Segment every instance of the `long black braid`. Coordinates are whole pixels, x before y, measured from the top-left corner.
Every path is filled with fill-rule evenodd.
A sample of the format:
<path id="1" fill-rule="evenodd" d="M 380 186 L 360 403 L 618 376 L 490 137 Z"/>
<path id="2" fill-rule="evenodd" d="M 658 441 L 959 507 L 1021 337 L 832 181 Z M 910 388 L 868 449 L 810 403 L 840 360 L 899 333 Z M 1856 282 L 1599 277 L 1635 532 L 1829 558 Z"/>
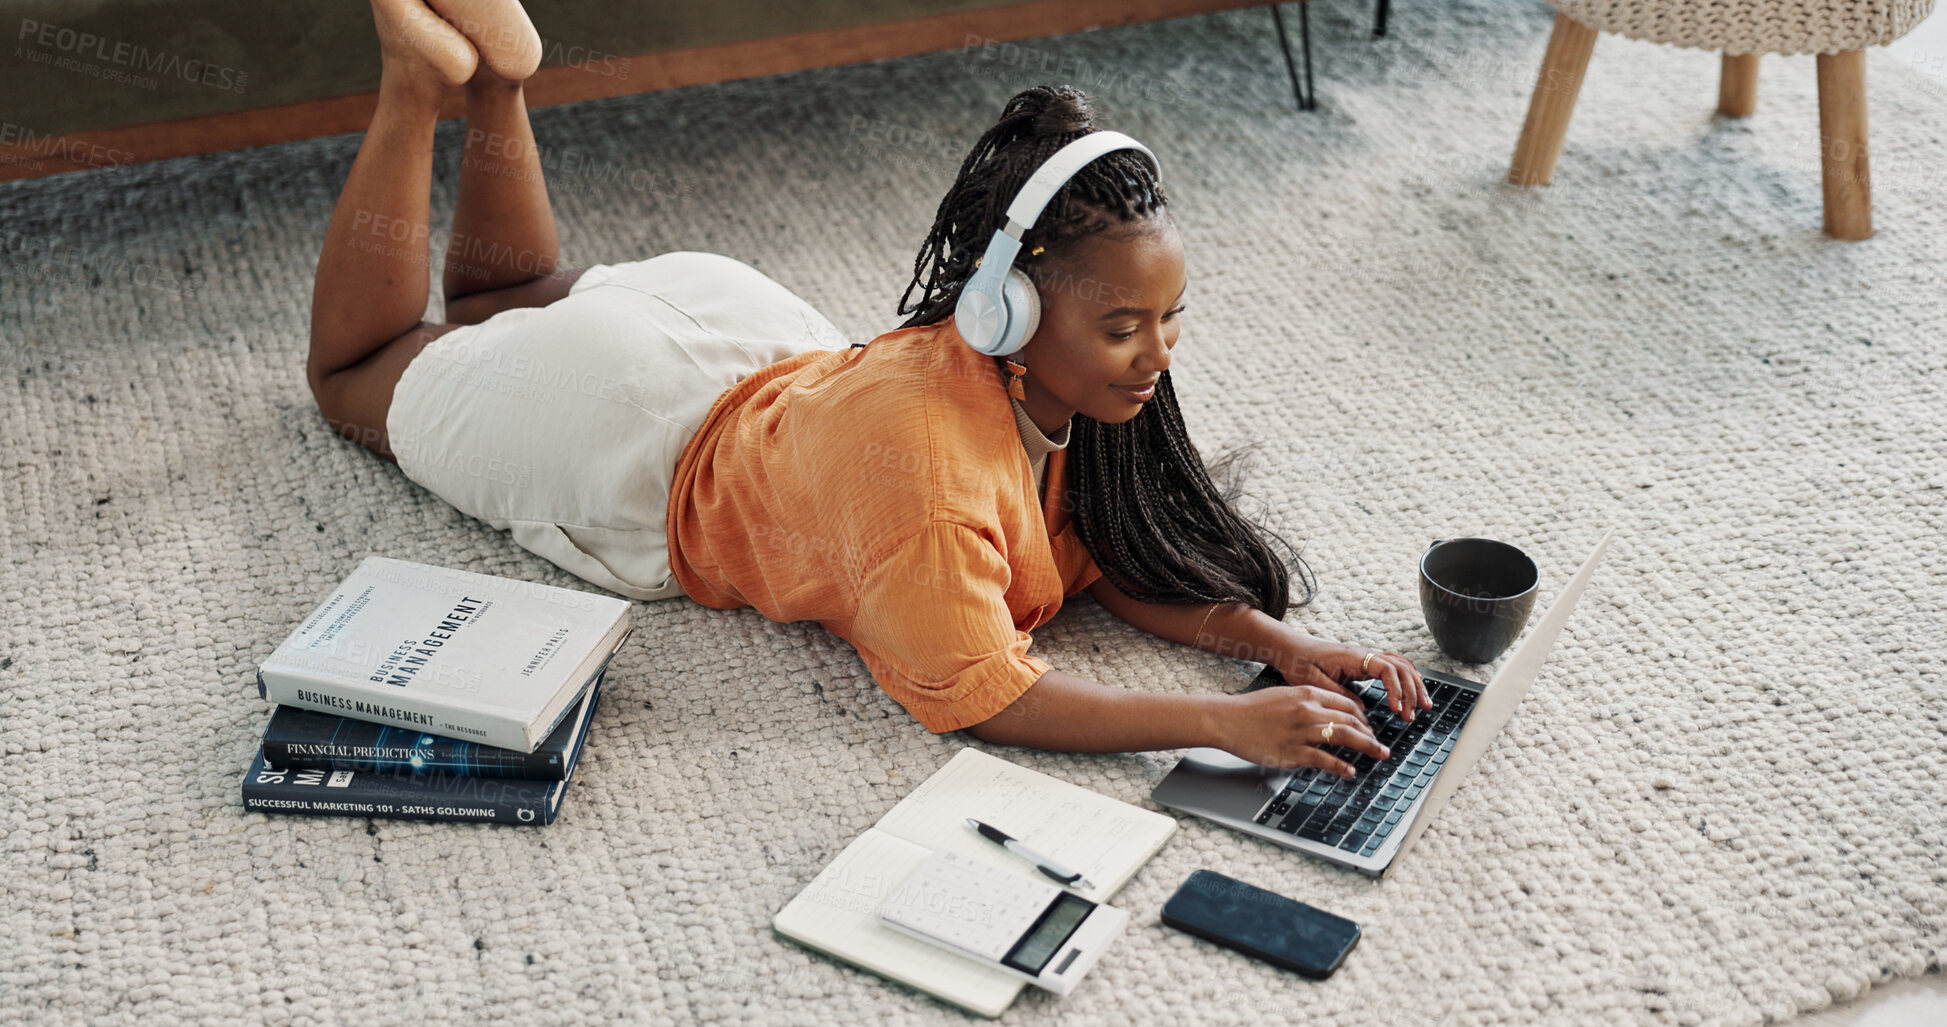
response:
<path id="1" fill-rule="evenodd" d="M 1124 424 L 1106 424 L 1080 414 L 1073 421 L 1065 499 L 1074 511 L 1077 533 L 1106 578 L 1128 596 L 1151 603 L 1246 603 L 1281 620 L 1291 605 L 1291 570 L 1297 570 L 1305 604 L 1315 593 L 1309 570 L 1288 542 L 1244 518 L 1231 506 L 1232 490 L 1220 489 L 1190 442 L 1167 370 L 1139 414 Z M 1036 86 L 1012 97 L 997 123 L 977 141 L 944 199 L 915 263 L 914 277 L 900 297 L 899 313 L 911 315 L 902 327 L 929 325 L 952 315 L 959 294 L 1018 191 L 1036 168 L 1061 147 L 1094 129 L 1092 100 L 1070 86 Z M 1059 190 L 1023 241 L 1016 265 L 1038 281 L 1071 241 L 1117 226 L 1137 224 L 1164 215 L 1167 199 L 1147 157 L 1123 149 L 1094 160 Z M 1289 564 L 1272 549 L 1274 539 L 1289 557 Z"/>

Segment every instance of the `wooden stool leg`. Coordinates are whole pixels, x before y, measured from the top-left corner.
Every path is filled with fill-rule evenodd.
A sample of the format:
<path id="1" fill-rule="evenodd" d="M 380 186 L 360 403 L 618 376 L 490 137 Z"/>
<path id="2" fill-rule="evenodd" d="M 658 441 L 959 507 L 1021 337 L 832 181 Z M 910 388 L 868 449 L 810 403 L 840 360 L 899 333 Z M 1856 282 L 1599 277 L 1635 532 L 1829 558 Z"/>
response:
<path id="1" fill-rule="evenodd" d="M 1743 117 L 1751 115 L 1755 109 L 1758 82 L 1759 54 L 1726 54 L 1722 58 L 1718 112 L 1731 117 Z"/>
<path id="2" fill-rule="evenodd" d="M 1552 176 L 1598 31 L 1558 12 L 1507 179 L 1517 185 L 1548 184 Z"/>
<path id="3" fill-rule="evenodd" d="M 1863 240 L 1872 235 L 1868 140 L 1867 98 L 1863 49 L 1816 56 L 1819 102 L 1821 154 L 1825 232 L 1836 239 Z"/>

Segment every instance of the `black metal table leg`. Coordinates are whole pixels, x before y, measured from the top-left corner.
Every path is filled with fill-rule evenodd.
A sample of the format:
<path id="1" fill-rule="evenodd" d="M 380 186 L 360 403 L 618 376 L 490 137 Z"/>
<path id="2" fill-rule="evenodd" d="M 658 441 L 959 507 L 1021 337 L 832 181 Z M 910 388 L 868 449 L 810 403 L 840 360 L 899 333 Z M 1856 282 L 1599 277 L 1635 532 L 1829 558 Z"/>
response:
<path id="1" fill-rule="evenodd" d="M 1309 26 L 1309 3 L 1305 2 L 1300 6 L 1301 40 L 1305 67 L 1306 95 L 1311 109 L 1316 109 L 1316 91 L 1313 79 L 1314 59 L 1311 46 Z"/>
<path id="2" fill-rule="evenodd" d="M 1384 37 L 1387 32 L 1387 24 L 1390 7 L 1390 0 L 1377 0 L 1373 33 L 1374 37 Z"/>
<path id="3" fill-rule="evenodd" d="M 1304 65 L 1304 81 L 1301 87 L 1298 70 L 1292 55 L 1279 4 L 1270 4 L 1274 23 L 1299 110 L 1316 110 L 1315 85 L 1313 79 L 1313 62 L 1310 44 L 1309 23 L 1307 5 L 1300 0 L 1301 42 Z"/>

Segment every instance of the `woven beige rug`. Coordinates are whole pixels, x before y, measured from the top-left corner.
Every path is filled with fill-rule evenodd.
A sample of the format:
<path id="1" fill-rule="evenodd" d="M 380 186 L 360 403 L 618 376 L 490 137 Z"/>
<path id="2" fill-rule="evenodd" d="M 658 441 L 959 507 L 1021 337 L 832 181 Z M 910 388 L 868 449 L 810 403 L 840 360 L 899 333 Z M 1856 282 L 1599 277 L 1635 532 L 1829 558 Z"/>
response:
<path id="1" fill-rule="evenodd" d="M 918 243 L 964 150 L 1018 86 L 1053 77 L 1088 87 L 1162 157 L 1194 282 L 1176 379 L 1201 446 L 1260 443 L 1255 495 L 1306 548 L 1323 592 L 1293 618 L 1314 633 L 1435 657 L 1414 597 L 1413 560 L 1430 539 L 1465 533 L 1512 539 L 1537 557 L 1552 595 L 1608 526 L 1621 533 L 1538 684 L 1498 744 L 1395 877 L 1382 884 L 1192 821 L 1120 897 L 1133 927 L 1073 997 L 1023 996 L 1006 1023 L 1760 1024 L 1938 966 L 1947 950 L 1947 681 L 1943 681 L 1947 286 L 1947 97 L 1889 56 L 1870 61 L 1877 238 L 1845 245 L 1821 237 L 1812 60 L 1767 59 L 1755 118 L 1713 121 L 1715 56 L 1601 39 L 1553 187 L 1524 193 L 1501 185 L 1549 22 L 1540 4 L 1467 1 L 1400 7 L 1390 39 L 1371 41 L 1360 4 L 1316 9 L 1322 110 L 1297 115 L 1263 9 L 537 112 L 570 258 L 578 264 L 705 248 L 749 261 L 799 291 L 858 339 L 886 329 Z M 311 265 L 356 139 L 341 138 L 0 187 L 0 1021 L 60 1023 L 954 1023 L 963 1014 L 774 938 L 769 918 L 841 848 L 970 738 L 929 736 L 877 690 L 850 649 L 816 628 L 672 602 L 636 606 L 638 638 L 618 661 L 562 819 L 543 831 L 244 814 L 237 785 L 267 715 L 249 673 L 321 594 L 369 552 L 569 585 L 574 581 L 325 431 L 302 379 Z M 1196 868 L 1212 868 L 1363 921 L 1368 936 L 1335 977 L 1319 984 L 1268 969 L 1159 926 L 1159 905 Z M 1035 643 L 1054 665 L 1132 689 L 1237 689 L 1255 668 L 1148 639 L 1081 599 Z M 1142 802 L 1173 757 L 1002 754 L 1130 802 Z M 436 210 L 450 210 L 459 129 L 445 127 Z"/>

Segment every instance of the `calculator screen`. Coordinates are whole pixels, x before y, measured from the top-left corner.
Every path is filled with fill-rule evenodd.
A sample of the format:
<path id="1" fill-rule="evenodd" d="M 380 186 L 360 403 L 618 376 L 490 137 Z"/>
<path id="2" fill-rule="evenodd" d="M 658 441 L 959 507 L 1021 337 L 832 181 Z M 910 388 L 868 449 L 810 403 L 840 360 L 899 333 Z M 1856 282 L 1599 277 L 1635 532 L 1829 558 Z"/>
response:
<path id="1" fill-rule="evenodd" d="M 1095 903 L 1068 892 L 1062 892 L 1027 933 L 1002 960 L 1003 964 L 1031 975 L 1038 975 L 1077 927 L 1095 907 Z"/>

